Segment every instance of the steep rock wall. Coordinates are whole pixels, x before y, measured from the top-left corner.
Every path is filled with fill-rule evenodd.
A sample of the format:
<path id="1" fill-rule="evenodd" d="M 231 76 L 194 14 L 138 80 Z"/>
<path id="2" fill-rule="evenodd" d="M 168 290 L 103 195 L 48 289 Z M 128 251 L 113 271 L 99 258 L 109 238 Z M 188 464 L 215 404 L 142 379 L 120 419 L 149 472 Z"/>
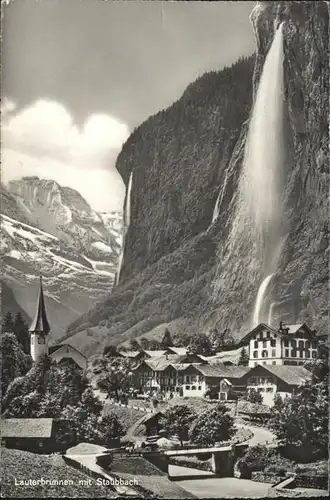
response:
<path id="1" fill-rule="evenodd" d="M 117 166 L 127 187 L 130 171 L 134 171 L 131 205 L 132 211 L 120 284 L 105 303 L 99 305 L 70 327 L 71 333 L 80 332 L 75 338 L 84 344 L 83 331 L 92 326 L 99 334 L 99 341 L 119 341 L 151 332 L 158 325 L 170 325 L 173 330 L 210 330 L 216 323 L 222 328 L 230 328 L 238 338 L 249 328 L 254 303 L 263 273 L 263 262 L 254 258 L 251 241 L 241 241 L 234 254 L 228 256 L 228 235 L 234 222 L 237 190 L 251 105 L 251 101 L 237 84 L 239 76 L 248 84 L 245 74 L 231 73 L 227 87 L 217 83 L 210 92 L 202 78 L 189 87 L 179 102 L 147 121 L 132 134 L 119 156 Z M 266 308 L 275 300 L 279 305 L 274 311 L 275 320 L 282 318 L 290 322 L 306 321 L 319 330 L 326 329 L 327 311 L 328 256 L 328 149 L 329 81 L 328 62 L 329 58 L 328 5 L 324 2 L 259 2 L 250 16 L 256 38 L 257 50 L 253 76 L 249 77 L 255 93 L 265 58 L 274 36 L 274 31 L 283 21 L 285 86 L 286 173 L 284 203 L 286 239 L 281 250 L 277 272 Z M 228 120 L 235 105 L 241 110 L 239 127 Z M 211 226 L 212 214 L 220 189 L 219 218 Z M 175 120 L 169 117 L 175 108 Z M 213 101 L 205 96 L 216 96 Z"/>

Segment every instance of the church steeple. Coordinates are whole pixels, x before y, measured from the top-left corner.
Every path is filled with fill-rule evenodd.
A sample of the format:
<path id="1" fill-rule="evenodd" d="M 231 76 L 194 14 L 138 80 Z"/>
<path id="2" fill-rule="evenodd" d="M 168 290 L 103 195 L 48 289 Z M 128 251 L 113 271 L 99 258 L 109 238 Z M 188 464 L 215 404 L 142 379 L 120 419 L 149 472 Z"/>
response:
<path id="1" fill-rule="evenodd" d="M 42 278 L 40 275 L 40 286 L 38 299 L 35 316 L 33 320 L 29 329 L 30 333 L 42 333 L 46 335 L 50 332 L 50 327 L 47 318 L 43 290 L 42 282 Z"/>
<path id="2" fill-rule="evenodd" d="M 37 362 L 41 357 L 48 354 L 48 335 L 50 328 L 47 318 L 44 297 L 42 283 L 42 278 L 40 275 L 40 287 L 35 316 L 33 320 L 29 329 L 30 335 L 30 348 L 32 359 Z"/>

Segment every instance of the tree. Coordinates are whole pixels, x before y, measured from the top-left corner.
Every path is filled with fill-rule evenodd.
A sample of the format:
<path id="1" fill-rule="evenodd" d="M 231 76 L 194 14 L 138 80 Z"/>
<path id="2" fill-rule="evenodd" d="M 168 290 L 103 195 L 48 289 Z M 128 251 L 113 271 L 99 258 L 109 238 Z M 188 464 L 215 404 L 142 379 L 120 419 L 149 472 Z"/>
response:
<path id="1" fill-rule="evenodd" d="M 14 333 L 4 333 L 0 339 L 0 349 L 2 357 L 1 362 L 1 388 L 2 398 L 6 393 L 7 389 L 10 383 L 16 378 L 26 374 L 32 366 L 32 358 L 28 355 L 24 353 Z"/>
<path id="2" fill-rule="evenodd" d="M 229 441 L 236 431 L 234 427 L 234 420 L 230 415 L 226 406 L 220 403 L 212 407 L 199 415 L 194 419 L 189 432 L 190 440 L 195 444 L 202 447 L 212 445 L 220 441 Z"/>
<path id="3" fill-rule="evenodd" d="M 130 364 L 129 360 L 124 359 L 120 358 L 110 358 L 104 368 L 104 370 L 97 382 L 98 387 L 102 390 L 104 390 L 110 395 L 114 394 L 117 400 L 119 400 L 121 394 L 128 392 L 132 384 L 132 379 L 133 375 Z"/>
<path id="4" fill-rule="evenodd" d="M 208 356 L 212 354 L 212 346 L 209 337 L 208 337 L 204 334 L 199 334 L 191 338 L 190 342 L 187 348 L 188 352 L 191 353 L 198 354 L 206 356 Z"/>
<path id="5" fill-rule="evenodd" d="M 104 356 L 113 357 L 118 357 L 118 352 L 116 346 L 110 344 L 106 346 L 105 346 L 103 350 L 103 354 Z"/>
<path id="6" fill-rule="evenodd" d="M 4 317 L 3 323 L 2 326 L 2 333 L 13 333 L 14 331 L 14 324 L 13 317 L 11 312 L 7 312 Z"/>
<path id="7" fill-rule="evenodd" d="M 290 398 L 284 400 L 282 405 L 278 405 L 273 408 L 273 414 L 270 424 L 277 437 L 279 444 L 287 455 L 294 459 L 299 458 L 301 459 L 324 458 L 328 456 L 328 423 L 329 419 L 328 414 L 329 401 L 328 388 L 328 370 L 325 364 L 318 364 L 316 370 L 323 378 L 318 378 L 312 372 L 312 379 L 306 382 L 299 387 L 299 391 Z"/>
<path id="8" fill-rule="evenodd" d="M 186 405 L 177 405 L 168 408 L 160 420 L 160 424 L 168 435 L 172 435 L 177 434 L 180 440 L 181 446 L 182 446 L 184 440 L 188 440 L 188 434 L 190 426 L 193 420 L 196 416 L 192 409 Z"/>
<path id="9" fill-rule="evenodd" d="M 274 404 L 273 408 L 278 411 L 280 411 L 282 408 L 284 403 L 282 398 L 279 393 L 276 393 L 275 397 L 274 398 Z"/>
<path id="10" fill-rule="evenodd" d="M 19 311 L 16 315 L 14 322 L 13 329 L 13 330 L 25 353 L 29 353 L 30 351 L 30 346 L 29 331 L 27 323 L 24 320 L 22 315 Z"/>
<path id="11" fill-rule="evenodd" d="M 243 346 L 242 350 L 241 350 L 239 359 L 238 361 L 238 365 L 241 366 L 248 366 L 249 362 L 249 356 L 245 347 Z"/>
<path id="12" fill-rule="evenodd" d="M 102 441 L 105 446 L 111 446 L 113 440 L 118 439 L 124 435 L 125 435 L 125 431 L 122 425 L 118 419 L 116 415 L 108 414 L 103 416 L 98 426 Z"/>
<path id="13" fill-rule="evenodd" d="M 262 394 L 254 389 L 251 389 L 247 394 L 247 401 L 252 402 L 250 403 L 262 404 L 263 400 Z"/>
<path id="14" fill-rule="evenodd" d="M 269 463 L 269 453 L 267 448 L 265 445 L 261 445 L 257 445 L 252 447 L 249 447 L 244 456 L 240 458 L 237 464 L 239 470 L 240 470 L 242 478 L 250 479 L 252 472 L 259 471 L 263 471 Z"/>
<path id="15" fill-rule="evenodd" d="M 173 347 L 173 342 L 170 331 L 166 328 L 165 332 L 160 344 L 161 349 L 165 349 L 168 347 Z"/>

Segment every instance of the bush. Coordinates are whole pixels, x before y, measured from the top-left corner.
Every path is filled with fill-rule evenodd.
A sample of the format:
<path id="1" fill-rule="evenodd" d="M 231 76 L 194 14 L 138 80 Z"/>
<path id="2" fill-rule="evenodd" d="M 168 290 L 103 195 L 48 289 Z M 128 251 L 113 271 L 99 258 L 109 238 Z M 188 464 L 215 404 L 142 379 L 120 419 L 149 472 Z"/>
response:
<path id="1" fill-rule="evenodd" d="M 257 445 L 249 448 L 244 456 L 237 462 L 237 466 L 241 473 L 242 478 L 251 479 L 252 472 L 260 471 L 264 471 L 268 464 L 268 451 L 265 445 Z"/>

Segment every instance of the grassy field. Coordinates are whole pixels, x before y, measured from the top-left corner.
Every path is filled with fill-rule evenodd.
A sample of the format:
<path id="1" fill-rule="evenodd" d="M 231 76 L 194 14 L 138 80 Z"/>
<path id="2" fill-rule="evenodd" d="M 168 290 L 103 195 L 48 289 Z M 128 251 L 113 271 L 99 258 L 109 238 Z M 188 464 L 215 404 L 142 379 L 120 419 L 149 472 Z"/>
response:
<path id="1" fill-rule="evenodd" d="M 23 451 L 11 449 L 1 448 L 1 498 L 57 498 L 61 497 L 76 498 L 114 498 L 118 495 L 108 487 L 98 486 L 95 482 L 91 477 L 91 486 L 84 485 L 83 481 L 88 481 L 89 477 L 83 473 L 67 465 L 60 455 L 40 455 Z M 15 485 L 15 482 L 34 480 L 40 480 L 41 479 L 55 481 L 73 481 L 68 485 Z"/>
<path id="2" fill-rule="evenodd" d="M 122 458 L 115 455 L 112 465 L 111 463 L 111 472 L 113 472 L 121 478 L 129 480 L 135 478 L 140 486 L 150 491 L 159 498 L 174 499 L 194 498 L 194 496 L 186 491 L 176 484 L 170 481 L 165 473 L 161 471 L 142 457 L 126 457 Z"/>

